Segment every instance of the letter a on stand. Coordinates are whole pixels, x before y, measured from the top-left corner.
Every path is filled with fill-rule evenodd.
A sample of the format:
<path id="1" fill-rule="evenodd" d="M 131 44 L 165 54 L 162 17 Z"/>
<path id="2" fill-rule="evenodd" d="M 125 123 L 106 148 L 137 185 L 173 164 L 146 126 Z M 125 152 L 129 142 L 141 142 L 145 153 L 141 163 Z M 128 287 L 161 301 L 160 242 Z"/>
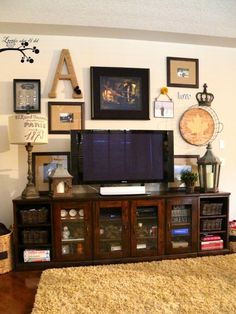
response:
<path id="1" fill-rule="evenodd" d="M 52 88 L 49 94 L 49 98 L 56 98 L 56 90 L 58 83 L 59 80 L 69 80 L 71 81 L 72 89 L 73 89 L 72 98 L 82 98 L 83 96 L 77 81 L 76 75 L 74 69 L 69 51 L 68 49 L 63 49 L 61 53 L 60 58 L 55 75 L 53 82 Z M 64 63 L 65 63 L 68 72 L 67 74 L 63 74 L 62 72 Z"/>

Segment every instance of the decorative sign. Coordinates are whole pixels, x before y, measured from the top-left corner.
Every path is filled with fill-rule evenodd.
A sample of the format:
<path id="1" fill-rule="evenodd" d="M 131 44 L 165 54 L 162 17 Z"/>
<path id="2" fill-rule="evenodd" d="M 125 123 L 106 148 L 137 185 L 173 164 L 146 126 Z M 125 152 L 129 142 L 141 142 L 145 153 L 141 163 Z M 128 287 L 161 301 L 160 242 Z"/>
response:
<path id="1" fill-rule="evenodd" d="M 21 62 L 24 63 L 25 61 L 31 63 L 35 62 L 34 61 L 34 59 L 30 56 L 26 54 L 26 50 L 28 51 L 32 51 L 33 53 L 38 54 L 39 52 L 39 48 L 38 50 L 36 46 L 30 47 L 29 48 L 29 44 L 34 44 L 38 42 L 40 40 L 37 38 L 30 38 L 26 39 L 24 38 L 20 40 L 16 39 L 17 38 L 12 38 L 8 36 L 4 36 L 2 42 L 4 42 L 6 46 L 5 48 L 0 48 L 0 54 L 1 52 L 12 51 L 16 51 L 21 53 L 22 55 Z"/>
<path id="2" fill-rule="evenodd" d="M 191 98 L 191 94 L 187 94 L 185 93 L 181 94 L 179 91 L 177 94 L 177 98 L 183 100 L 189 100 Z"/>
<path id="3" fill-rule="evenodd" d="M 56 71 L 51 91 L 48 96 L 50 97 L 48 98 L 56 98 L 56 90 L 58 83 L 59 80 L 70 80 L 73 90 L 72 98 L 82 98 L 83 96 L 78 84 L 71 57 L 68 49 L 63 49 L 61 53 L 59 62 Z M 63 66 L 65 62 L 65 64 L 68 72 L 67 74 L 63 74 Z"/>

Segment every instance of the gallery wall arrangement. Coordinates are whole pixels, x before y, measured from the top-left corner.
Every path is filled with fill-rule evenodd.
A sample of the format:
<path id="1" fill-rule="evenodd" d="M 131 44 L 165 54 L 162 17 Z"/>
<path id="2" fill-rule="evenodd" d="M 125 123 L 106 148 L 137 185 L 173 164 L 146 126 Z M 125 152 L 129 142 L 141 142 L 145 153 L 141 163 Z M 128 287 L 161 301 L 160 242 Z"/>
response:
<path id="1" fill-rule="evenodd" d="M 11 51 L 0 54 L 4 61 L 10 57 L 15 65 L 12 71 L 12 75 L 5 75 L 10 99 L 3 99 L 3 103 L 9 102 L 5 110 L 7 114 L 44 114 L 48 121 L 48 144 L 33 146 L 33 153 L 70 153 L 70 131 L 76 129 L 125 129 L 138 130 L 153 129 L 174 130 L 175 145 L 175 156 L 204 156 L 207 141 L 216 135 L 212 145 L 213 154 L 221 158 L 225 151 L 219 151 L 218 143 L 228 132 L 227 127 L 220 133 L 218 129 L 224 124 L 220 121 L 225 121 L 225 114 L 219 104 L 219 87 L 211 76 L 213 65 L 208 57 L 203 58 L 204 52 L 211 49 L 202 47 L 196 50 L 189 46 L 185 52 L 177 49 L 177 45 L 172 44 L 168 50 L 165 44 L 153 43 L 153 51 L 150 43 L 132 42 L 132 46 L 127 47 L 126 53 L 119 51 L 117 41 L 113 42 L 109 39 L 99 40 L 80 38 L 81 45 L 75 45 L 77 38 L 72 38 L 64 44 L 57 37 L 51 41 L 44 37 L 24 36 L 14 36 L 17 42 L 13 48 L 19 47 L 21 39 L 29 42 L 28 48 L 35 47 L 41 52 L 34 59 L 34 63 L 16 63 L 19 52 Z M 190 138 L 186 142 L 188 122 L 195 113 L 208 117 L 209 129 L 209 135 L 201 146 L 188 143 L 195 141 Z M 14 197 L 21 194 L 20 186 L 25 187 L 22 179 L 26 177 L 27 167 L 26 157 L 22 152 L 22 148 L 11 145 L 9 153 L 13 160 L 17 155 L 24 166 L 21 170 L 11 170 L 18 172 L 13 177 L 19 176 L 21 184 L 14 189 Z M 213 93 L 215 98 L 210 107 L 199 106 L 195 97 L 198 92 L 202 92 L 203 83 L 208 84 L 207 93 Z M 225 183 L 225 165 L 221 167 L 219 185 Z M 30 105 L 22 106 L 20 99 L 32 99 L 36 100 Z M 181 84 L 181 86 L 169 86 L 167 77 L 172 73 L 172 84 Z M 7 217 L 7 221 L 11 222 L 11 214 L 3 213 L 3 217 Z M 17 98 L 16 91 L 14 96 L 14 85 L 22 95 Z M 177 187 L 184 188 L 181 182 L 172 182 Z M 192 133 L 197 126 L 197 121 L 193 120 Z M 174 76 L 179 77 L 181 82 L 174 82 Z M 107 70 L 117 71 L 113 77 Z M 13 150 L 21 150 L 20 154 L 12 154 Z M 168 69 L 168 59 L 174 61 Z M 88 51 L 88 42 L 94 49 Z M 154 189 L 160 187 L 150 184 L 150 188 Z M 102 52 L 96 56 L 95 51 Z M 209 63 L 211 71 L 207 71 Z M 118 58 L 118 51 L 122 58 Z M 98 95 L 101 99 L 95 99 Z M 94 93 L 93 83 L 96 90 Z M 131 44 L 129 40 L 125 43 Z M 109 84 L 113 85 L 111 90 Z M 122 44 L 126 42 L 121 40 Z"/>

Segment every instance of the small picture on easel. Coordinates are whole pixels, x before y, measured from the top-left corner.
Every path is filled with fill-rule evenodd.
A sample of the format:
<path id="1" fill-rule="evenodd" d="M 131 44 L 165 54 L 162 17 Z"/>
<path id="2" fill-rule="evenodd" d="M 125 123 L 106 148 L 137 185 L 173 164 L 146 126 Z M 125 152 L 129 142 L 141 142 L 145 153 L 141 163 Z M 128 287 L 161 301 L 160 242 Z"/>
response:
<path id="1" fill-rule="evenodd" d="M 154 117 L 163 118 L 173 118 L 174 116 L 174 103 L 171 101 L 155 101 L 154 104 Z"/>

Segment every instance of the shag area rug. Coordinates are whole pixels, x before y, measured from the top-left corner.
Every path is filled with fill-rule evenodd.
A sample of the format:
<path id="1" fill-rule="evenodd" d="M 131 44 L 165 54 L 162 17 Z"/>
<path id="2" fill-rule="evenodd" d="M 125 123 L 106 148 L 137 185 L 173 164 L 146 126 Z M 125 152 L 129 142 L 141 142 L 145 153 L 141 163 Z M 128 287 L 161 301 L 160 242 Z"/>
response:
<path id="1" fill-rule="evenodd" d="M 187 314 L 198 313 L 217 314 L 236 313 L 236 253 L 231 255 L 192 258 L 175 260 L 168 260 L 153 262 L 98 266 L 73 267 L 47 270 L 42 273 L 32 314 L 92 314 L 96 313 L 103 314 L 133 314 L 140 313 L 144 314 L 161 313 Z"/>

